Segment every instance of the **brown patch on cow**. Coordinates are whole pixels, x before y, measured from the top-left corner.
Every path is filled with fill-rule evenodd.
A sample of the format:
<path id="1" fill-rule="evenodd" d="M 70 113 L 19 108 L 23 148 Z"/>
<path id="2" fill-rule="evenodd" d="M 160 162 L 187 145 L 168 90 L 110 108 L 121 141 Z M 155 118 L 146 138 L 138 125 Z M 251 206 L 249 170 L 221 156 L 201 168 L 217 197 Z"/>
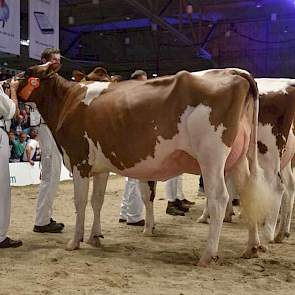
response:
<path id="1" fill-rule="evenodd" d="M 260 141 L 257 142 L 258 149 L 261 154 L 265 154 L 268 150 L 267 146 Z"/>
<path id="2" fill-rule="evenodd" d="M 154 181 L 148 181 L 148 183 L 150 191 L 150 201 L 153 202 L 155 198 L 155 196 L 156 182 Z"/>
<path id="3" fill-rule="evenodd" d="M 280 156 L 281 157 L 285 148 L 289 133 L 293 123 L 295 116 L 295 87 L 289 86 L 287 89 L 287 93 L 283 93 L 282 91 L 272 92 L 266 94 L 260 95 L 259 110 L 259 122 L 263 124 L 270 124 L 272 128 L 272 132 L 276 138 L 276 144 L 279 150 Z"/>
<path id="4" fill-rule="evenodd" d="M 84 176 L 92 169 L 88 160 L 89 152 L 89 145 L 85 133 L 95 146 L 99 145 L 105 157 L 109 159 L 114 166 L 120 170 L 133 167 L 137 163 L 155 155 L 155 148 L 160 138 L 166 140 L 172 139 L 178 132 L 178 126 L 181 116 L 188 107 L 195 107 L 201 104 L 211 107 L 210 122 L 216 129 L 221 125 L 225 127 L 222 137 L 223 142 L 230 147 L 233 143 L 236 137 L 241 119 L 247 106 L 250 86 L 248 81 L 235 71 L 227 70 L 211 70 L 201 77 L 192 75 L 185 71 L 180 72 L 175 75 L 144 81 L 133 80 L 112 84 L 96 99 L 88 106 L 83 103 L 87 87 L 68 81 L 57 75 L 51 79 L 43 80 L 39 89 L 33 93 L 32 98 L 36 103 L 42 115 L 48 124 L 59 144 L 64 148 L 70 159 L 72 168 L 75 164 Z"/>

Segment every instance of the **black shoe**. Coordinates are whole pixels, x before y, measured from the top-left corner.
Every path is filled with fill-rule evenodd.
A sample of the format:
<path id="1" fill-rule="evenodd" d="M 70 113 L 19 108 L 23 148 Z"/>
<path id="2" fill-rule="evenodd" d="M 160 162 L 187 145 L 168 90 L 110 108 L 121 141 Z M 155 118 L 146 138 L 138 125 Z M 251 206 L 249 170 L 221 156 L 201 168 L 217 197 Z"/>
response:
<path id="1" fill-rule="evenodd" d="M 183 210 L 180 210 L 176 203 L 177 202 L 168 202 L 166 210 L 166 214 L 168 214 L 174 216 L 185 216 L 185 214 Z"/>
<path id="2" fill-rule="evenodd" d="M 35 225 L 33 229 L 34 232 L 43 233 L 60 233 L 62 232 L 64 228 L 64 224 L 60 223 L 52 222 L 44 226 L 37 226 Z"/>
<path id="3" fill-rule="evenodd" d="M 178 208 L 179 209 L 184 212 L 188 212 L 190 207 L 190 206 L 187 205 L 182 203 L 182 201 L 178 199 L 177 200 L 176 198 L 175 203 Z"/>
<path id="4" fill-rule="evenodd" d="M 233 199 L 232 204 L 234 206 L 240 206 L 240 199 Z"/>
<path id="5" fill-rule="evenodd" d="M 190 201 L 186 199 L 182 199 L 184 200 L 181 200 L 182 205 L 185 205 L 190 206 L 195 205 L 195 202 Z"/>
<path id="6" fill-rule="evenodd" d="M 121 223 L 125 223 L 126 221 L 126 219 L 121 218 L 120 217 L 118 222 Z"/>
<path id="7" fill-rule="evenodd" d="M 50 218 L 50 223 L 58 223 L 52 218 Z M 59 223 L 63 228 L 64 228 L 64 223 Z"/>
<path id="8" fill-rule="evenodd" d="M 22 246 L 22 244 L 23 244 L 21 240 L 13 240 L 8 237 L 5 240 L 0 243 L 0 248 L 16 248 Z"/>
<path id="9" fill-rule="evenodd" d="M 144 226 L 145 224 L 145 220 L 144 219 L 137 222 L 133 223 L 127 222 L 127 225 L 138 226 Z"/>

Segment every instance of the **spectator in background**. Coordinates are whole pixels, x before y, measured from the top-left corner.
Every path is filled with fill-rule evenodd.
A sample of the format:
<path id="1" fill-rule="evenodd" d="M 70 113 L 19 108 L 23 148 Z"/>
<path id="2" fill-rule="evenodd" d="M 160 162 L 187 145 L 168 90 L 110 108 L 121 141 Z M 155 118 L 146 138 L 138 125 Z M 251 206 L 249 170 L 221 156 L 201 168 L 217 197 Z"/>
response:
<path id="1" fill-rule="evenodd" d="M 23 160 L 23 155 L 26 147 L 27 135 L 25 132 L 21 132 L 18 139 L 16 137 L 14 132 L 12 131 L 11 130 L 8 134 L 9 138 L 9 142 L 11 149 L 10 158 L 10 162 L 19 162 Z"/>
<path id="2" fill-rule="evenodd" d="M 139 80 L 144 81 L 148 79 L 147 74 L 145 71 L 141 70 L 137 70 L 135 71 L 131 74 L 130 79 Z"/>
<path id="3" fill-rule="evenodd" d="M 26 146 L 23 156 L 23 161 L 25 162 L 29 162 L 32 166 L 34 165 L 34 161 L 37 161 L 40 155 L 40 146 L 38 140 L 36 139 L 38 134 L 37 130 L 35 128 L 31 128 L 30 131 L 30 138 L 27 143 Z"/>
<path id="4" fill-rule="evenodd" d="M 29 114 L 26 109 L 24 109 L 20 111 L 20 115 L 22 116 L 22 119 L 20 123 L 21 125 L 22 131 L 26 132 L 28 134 L 30 130 L 30 118 Z"/>

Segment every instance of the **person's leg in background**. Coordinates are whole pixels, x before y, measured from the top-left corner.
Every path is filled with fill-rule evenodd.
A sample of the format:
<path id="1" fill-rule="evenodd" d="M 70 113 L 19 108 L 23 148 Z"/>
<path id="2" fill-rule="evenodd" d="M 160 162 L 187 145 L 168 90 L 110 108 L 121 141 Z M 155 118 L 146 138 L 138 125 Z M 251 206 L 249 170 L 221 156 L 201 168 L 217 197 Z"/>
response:
<path id="1" fill-rule="evenodd" d="M 9 173 L 9 156 L 10 150 L 8 141 L 8 137 L 5 131 L 0 128 L 0 248 L 8 248 L 12 247 L 16 248 L 22 245 L 22 242 L 19 240 L 13 240 L 6 236 L 10 222 L 11 202 L 10 176 Z"/>
<path id="2" fill-rule="evenodd" d="M 181 205 L 181 201 L 177 199 L 177 193 L 178 179 L 179 175 L 170 179 L 165 182 L 166 196 L 168 202 L 166 210 L 166 214 L 167 214 L 175 216 L 185 216 L 185 212 L 187 212 L 188 208 Z"/>
<path id="3" fill-rule="evenodd" d="M 37 201 L 36 212 L 36 216 L 34 230 L 36 232 L 47 232 L 58 233 L 62 231 L 64 227 L 64 224 L 55 222 L 52 218 L 53 202 L 55 197 L 57 193 L 58 187 L 60 181 L 61 167 L 61 156 L 51 133 L 46 124 L 41 124 L 39 130 L 39 136 L 41 151 L 41 163 L 42 167 L 41 174 L 41 183 L 39 187 L 39 192 Z"/>
<path id="4" fill-rule="evenodd" d="M 199 182 L 199 187 L 198 192 L 200 193 L 204 193 L 205 192 L 204 189 L 203 179 L 202 175 L 200 175 Z"/>
<path id="5" fill-rule="evenodd" d="M 138 180 L 136 179 L 130 178 L 126 178 L 124 195 L 123 196 L 121 207 L 120 216 L 119 222 L 122 222 L 127 221 L 127 225 L 135 225 L 142 226 L 144 225 L 143 210 L 144 206 L 140 193 L 138 186 Z"/>
<path id="6" fill-rule="evenodd" d="M 185 198 L 183 191 L 183 175 L 179 175 L 177 178 L 177 199 L 180 200 L 183 207 L 189 207 L 195 204 L 195 202 L 190 201 Z"/>

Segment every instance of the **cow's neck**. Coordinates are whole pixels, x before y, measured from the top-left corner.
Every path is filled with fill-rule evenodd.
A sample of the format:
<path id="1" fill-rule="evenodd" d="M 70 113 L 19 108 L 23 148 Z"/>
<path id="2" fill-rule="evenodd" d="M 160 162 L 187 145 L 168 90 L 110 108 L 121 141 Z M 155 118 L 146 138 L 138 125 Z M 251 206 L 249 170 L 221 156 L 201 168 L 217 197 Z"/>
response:
<path id="1" fill-rule="evenodd" d="M 53 78 L 40 85 L 39 99 L 35 102 L 43 118 L 54 135 L 56 130 L 59 118 L 64 106 L 66 99 L 66 94 L 69 89 L 72 88 L 75 83 L 67 80 L 56 74 Z"/>

